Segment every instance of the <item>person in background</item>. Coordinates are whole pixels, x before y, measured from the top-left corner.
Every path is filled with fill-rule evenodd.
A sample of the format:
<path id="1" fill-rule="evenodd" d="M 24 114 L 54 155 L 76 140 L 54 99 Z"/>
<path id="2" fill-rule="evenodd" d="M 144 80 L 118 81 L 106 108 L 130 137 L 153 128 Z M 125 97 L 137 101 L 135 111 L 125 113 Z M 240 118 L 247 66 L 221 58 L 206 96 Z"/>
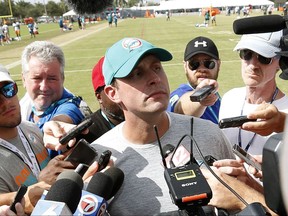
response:
<path id="1" fill-rule="evenodd" d="M 19 21 L 17 21 L 15 22 L 14 20 L 12 25 L 14 29 L 15 35 L 16 33 L 16 38 L 19 40 L 21 40 L 20 25 Z"/>
<path id="2" fill-rule="evenodd" d="M 170 143 L 175 147 L 183 136 L 192 134 L 203 155 L 213 155 L 216 159 L 234 158 L 230 144 L 218 126 L 209 121 L 189 116 L 166 112 L 169 100 L 169 86 L 167 77 L 160 61 L 168 61 L 172 59 L 171 53 L 164 49 L 157 47 L 142 39 L 136 38 L 124 38 L 112 45 L 106 52 L 103 67 L 103 72 L 105 83 L 104 92 L 113 102 L 118 104 L 124 112 L 125 120 L 104 134 L 90 145 L 100 152 L 109 149 L 115 159 L 115 166 L 121 169 L 125 174 L 125 181 L 109 206 L 108 212 L 112 215 L 138 215 L 142 213 L 146 215 L 154 215 L 161 212 L 178 211 L 177 206 L 172 203 L 168 187 L 165 182 L 164 172 L 159 145 L 164 146 Z M 54 145 L 56 149 L 62 145 L 51 134 L 44 131 L 45 145 Z M 183 139 L 182 145 L 190 150 L 191 139 Z M 197 151 L 193 151 L 195 159 L 200 162 L 202 159 Z M 52 120 L 45 125 L 45 131 L 53 124 Z M 160 143 L 158 143 L 155 127 L 157 127 Z"/>
<path id="3" fill-rule="evenodd" d="M 64 81 L 65 77 L 64 75 L 65 61 L 64 54 L 60 47 L 51 42 L 45 41 L 36 41 L 26 46 L 22 54 L 22 77 L 23 85 L 28 93 L 20 100 L 22 118 L 35 123 L 41 130 L 46 122 L 52 120 L 57 120 L 75 124 L 79 124 L 84 118 L 85 113 L 82 113 L 81 108 L 82 98 L 76 96 L 64 88 Z M 49 154 L 52 158 L 59 153 L 49 150 Z"/>
<path id="4" fill-rule="evenodd" d="M 242 77 L 245 87 L 235 88 L 225 93 L 222 99 L 219 115 L 219 119 L 245 115 L 249 115 L 253 111 L 262 104 L 274 104 L 280 112 L 288 109 L 288 98 L 278 87 L 276 81 L 276 73 L 280 70 L 279 61 L 279 56 L 274 52 L 280 52 L 280 39 L 282 36 L 282 31 L 277 32 L 243 35 L 234 50 L 239 52 L 239 55 L 241 59 L 241 71 Z M 251 154 L 260 155 L 262 154 L 263 147 L 269 136 L 262 136 L 254 132 L 244 130 L 240 127 L 239 127 L 222 129 L 225 134 L 230 141 L 231 144 L 237 144 Z M 261 118 L 257 120 L 261 123 Z"/>
<path id="5" fill-rule="evenodd" d="M 181 84 L 177 89 L 173 91 L 170 95 L 169 105 L 167 110 L 176 113 L 199 117 L 209 120 L 218 125 L 218 119 L 221 100 L 220 95 L 216 92 L 211 94 L 200 102 L 192 102 L 190 99 L 191 94 L 196 90 L 206 85 L 213 85 L 217 90 L 218 84 L 216 81 L 218 77 L 219 72 L 221 63 L 219 56 L 218 50 L 214 42 L 210 39 L 206 37 L 200 36 L 191 40 L 186 46 L 184 57 L 183 65 L 185 74 L 188 82 L 187 84 Z"/>
<path id="6" fill-rule="evenodd" d="M 93 68 L 92 73 L 92 82 L 94 89 L 95 96 L 99 103 L 100 108 L 95 112 L 91 116 L 93 123 L 89 128 L 89 134 L 81 134 L 80 137 L 83 138 L 90 143 L 117 125 L 124 121 L 124 115 L 122 109 L 115 103 L 108 98 L 104 91 L 105 84 L 103 75 L 102 71 L 102 67 L 104 59 L 102 56 L 97 63 Z"/>
<path id="7" fill-rule="evenodd" d="M 34 32 L 34 21 L 32 20 L 31 19 L 27 26 L 30 34 L 30 38 L 34 38 L 33 37 L 35 38 L 36 36 Z"/>

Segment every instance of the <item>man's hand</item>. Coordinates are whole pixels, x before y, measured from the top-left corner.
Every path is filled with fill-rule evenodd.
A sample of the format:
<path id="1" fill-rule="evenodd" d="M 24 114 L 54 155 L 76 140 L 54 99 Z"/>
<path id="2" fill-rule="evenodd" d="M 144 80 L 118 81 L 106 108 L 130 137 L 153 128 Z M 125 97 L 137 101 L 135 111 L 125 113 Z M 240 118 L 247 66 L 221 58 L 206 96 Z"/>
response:
<path id="1" fill-rule="evenodd" d="M 50 149 L 58 151 L 59 150 L 66 150 L 66 145 L 61 145 L 59 141 L 60 138 L 66 133 L 74 127 L 76 127 L 76 125 L 59 121 L 55 121 L 51 120 L 53 121 L 46 122 L 43 127 L 44 137 L 43 139 L 45 147 Z M 73 147 L 76 142 L 76 138 L 72 139 L 67 143 L 69 147 Z M 87 129 L 82 133 L 87 133 L 88 129 Z"/>
<path id="2" fill-rule="evenodd" d="M 286 117 L 286 113 L 282 112 L 279 111 L 275 105 L 271 104 L 264 103 L 260 105 L 259 105 L 256 110 L 248 114 L 247 117 L 250 119 L 258 119 L 261 121 L 249 122 L 245 123 L 242 125 L 242 129 L 257 133 L 263 136 L 265 136 L 269 135 L 274 132 L 278 133 L 284 131 L 285 121 Z"/>
<path id="3" fill-rule="evenodd" d="M 50 160 L 46 167 L 40 172 L 38 177 L 38 181 L 43 181 L 51 185 L 55 182 L 59 174 L 64 171 L 68 169 L 75 169 L 78 164 L 75 164 L 70 161 L 64 161 L 64 160 L 66 156 L 64 155 L 57 155 L 57 156 Z"/>

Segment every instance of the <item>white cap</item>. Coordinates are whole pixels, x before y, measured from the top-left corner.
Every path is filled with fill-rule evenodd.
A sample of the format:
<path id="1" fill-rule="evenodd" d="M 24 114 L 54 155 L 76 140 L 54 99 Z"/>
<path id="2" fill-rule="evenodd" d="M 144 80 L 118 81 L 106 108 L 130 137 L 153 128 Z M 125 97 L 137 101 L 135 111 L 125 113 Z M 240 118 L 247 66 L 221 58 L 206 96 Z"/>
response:
<path id="1" fill-rule="evenodd" d="M 281 51 L 280 44 L 280 40 L 283 35 L 283 31 L 282 30 L 280 31 L 267 33 L 255 34 L 246 34 L 242 36 L 240 41 L 238 43 L 234 49 L 234 51 L 238 51 L 244 49 L 248 49 L 253 51 L 267 58 L 271 58 L 276 56 L 277 54 L 274 52 L 279 52 Z"/>
<path id="2" fill-rule="evenodd" d="M 8 81 L 10 82 L 14 82 L 12 78 L 11 78 L 8 70 L 2 65 L 0 65 L 0 82 Z"/>

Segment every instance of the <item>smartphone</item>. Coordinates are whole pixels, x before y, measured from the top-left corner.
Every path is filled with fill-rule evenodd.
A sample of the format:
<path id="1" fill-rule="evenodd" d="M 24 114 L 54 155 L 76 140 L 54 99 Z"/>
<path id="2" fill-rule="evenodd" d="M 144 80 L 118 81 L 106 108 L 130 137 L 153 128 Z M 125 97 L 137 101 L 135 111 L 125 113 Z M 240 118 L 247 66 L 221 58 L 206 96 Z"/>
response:
<path id="1" fill-rule="evenodd" d="M 18 190 L 16 194 L 13 202 L 10 206 L 10 210 L 12 210 L 15 214 L 16 212 L 16 211 L 15 207 L 16 203 L 20 202 L 21 204 L 21 201 L 25 194 L 27 190 L 27 186 L 25 185 L 21 185 Z"/>
<path id="2" fill-rule="evenodd" d="M 82 163 L 89 166 L 95 161 L 98 155 L 98 152 L 93 148 L 90 145 L 85 139 L 80 139 L 73 148 L 71 153 L 65 158 L 66 161 L 70 161 L 78 163 Z"/>
<path id="3" fill-rule="evenodd" d="M 65 134 L 59 139 L 60 144 L 64 145 L 68 143 L 67 142 L 74 138 L 78 135 L 83 131 L 93 124 L 93 122 L 92 118 L 89 117 L 85 119 L 79 124 L 75 127 L 73 128 Z"/>
<path id="4" fill-rule="evenodd" d="M 215 87 L 212 85 L 207 85 L 203 87 L 195 90 L 190 97 L 190 100 L 193 102 L 199 102 L 206 98 L 209 95 L 214 91 Z"/>
<path id="5" fill-rule="evenodd" d="M 98 166 L 99 164 L 98 172 L 102 170 L 108 165 L 110 158 L 112 154 L 113 153 L 109 150 L 105 150 L 107 151 L 102 152 L 98 160 Z"/>
<path id="6" fill-rule="evenodd" d="M 218 126 L 219 124 L 219 128 L 225 128 L 234 127 L 238 127 L 242 126 L 245 122 L 253 121 L 257 121 L 257 119 L 248 119 L 246 115 L 242 116 L 240 116 L 229 118 L 225 118 L 220 120 Z"/>
<path id="7" fill-rule="evenodd" d="M 238 145 L 236 144 L 235 144 L 232 149 L 234 153 L 235 154 L 240 158 L 244 160 L 246 163 L 252 166 L 259 171 L 263 170 L 262 169 L 261 164 L 257 162 L 255 158 L 248 153 Z"/>

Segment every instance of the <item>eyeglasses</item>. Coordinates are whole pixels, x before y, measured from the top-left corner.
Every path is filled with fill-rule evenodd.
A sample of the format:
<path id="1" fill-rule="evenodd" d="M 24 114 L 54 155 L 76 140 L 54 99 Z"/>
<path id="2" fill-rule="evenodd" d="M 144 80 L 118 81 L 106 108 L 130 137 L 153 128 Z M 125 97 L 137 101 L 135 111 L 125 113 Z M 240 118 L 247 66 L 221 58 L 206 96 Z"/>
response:
<path id="1" fill-rule="evenodd" d="M 258 60 L 261 64 L 268 65 L 272 63 L 273 59 L 274 58 L 267 58 L 252 51 L 247 49 L 242 49 L 244 50 L 240 50 L 239 55 L 242 60 L 244 60 L 248 61 L 252 59 L 253 53 L 255 54 Z"/>
<path id="2" fill-rule="evenodd" d="M 3 96 L 7 98 L 11 98 L 17 94 L 18 90 L 17 84 L 14 82 L 10 83 L 9 83 L 5 85 L 0 88 L 0 92 Z"/>
<path id="3" fill-rule="evenodd" d="M 188 65 L 191 70 L 197 70 L 195 69 L 199 68 L 200 64 L 202 64 L 208 69 L 214 69 L 216 65 L 216 61 L 215 60 L 211 60 L 195 61 L 192 60 L 188 62 Z"/>

